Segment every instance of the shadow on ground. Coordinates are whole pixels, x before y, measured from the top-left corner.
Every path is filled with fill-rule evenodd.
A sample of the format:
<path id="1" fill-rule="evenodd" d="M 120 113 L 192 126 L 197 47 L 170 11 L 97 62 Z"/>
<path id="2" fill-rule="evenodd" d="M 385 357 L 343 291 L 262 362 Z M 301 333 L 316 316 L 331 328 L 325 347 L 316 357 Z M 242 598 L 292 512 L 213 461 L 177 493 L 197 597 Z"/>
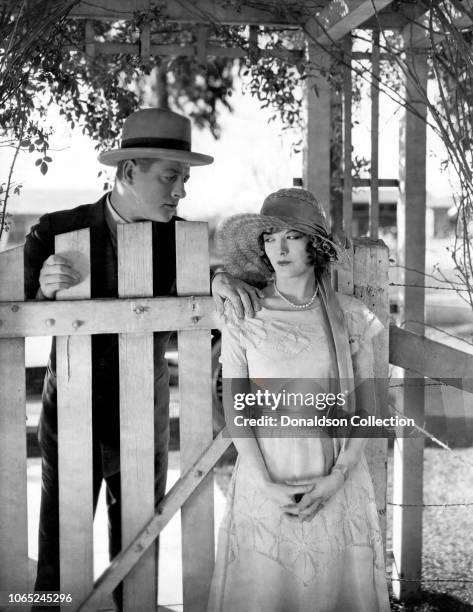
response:
<path id="1" fill-rule="evenodd" d="M 464 602 L 454 596 L 448 594 L 425 591 L 421 591 L 415 600 L 407 602 L 397 602 L 391 601 L 392 612 L 468 612 L 473 611 L 473 605 Z"/>

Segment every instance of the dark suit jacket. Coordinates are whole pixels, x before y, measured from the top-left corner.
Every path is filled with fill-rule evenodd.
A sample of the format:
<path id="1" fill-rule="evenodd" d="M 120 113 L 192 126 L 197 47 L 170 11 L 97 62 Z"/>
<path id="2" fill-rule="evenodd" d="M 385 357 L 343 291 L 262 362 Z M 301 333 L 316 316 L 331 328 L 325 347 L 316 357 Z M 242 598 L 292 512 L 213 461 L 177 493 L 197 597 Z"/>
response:
<path id="1" fill-rule="evenodd" d="M 97 203 L 80 206 L 74 209 L 50 213 L 41 217 L 38 224 L 32 227 L 27 237 L 24 249 L 25 261 L 25 295 L 27 299 L 34 299 L 39 287 L 39 273 L 44 262 L 54 251 L 54 239 L 55 235 L 90 227 L 91 249 L 91 298 L 118 298 L 117 259 L 105 218 L 106 194 Z M 94 434 L 100 442 L 111 448 L 119 448 L 119 397 L 118 374 L 118 335 L 93 335 L 92 340 L 92 364 L 93 422 Z M 175 258 L 175 221 L 180 219 L 175 216 L 169 223 L 153 223 L 153 261 L 158 263 L 154 266 L 153 277 L 154 296 L 174 294 L 176 269 Z M 154 333 L 155 404 L 161 419 L 161 428 L 167 428 L 168 397 L 167 382 L 167 369 L 164 354 L 169 336 L 168 332 Z M 53 343 L 43 395 L 43 413 L 53 431 L 57 429 L 56 383 L 55 378 L 55 347 Z"/>

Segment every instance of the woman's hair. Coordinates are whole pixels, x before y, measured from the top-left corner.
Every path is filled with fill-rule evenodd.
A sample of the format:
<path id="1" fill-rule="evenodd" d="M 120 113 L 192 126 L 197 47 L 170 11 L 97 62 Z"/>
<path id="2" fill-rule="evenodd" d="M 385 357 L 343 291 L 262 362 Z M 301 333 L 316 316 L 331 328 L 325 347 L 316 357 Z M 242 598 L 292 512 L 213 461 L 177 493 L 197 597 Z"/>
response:
<path id="1" fill-rule="evenodd" d="M 332 242 L 331 237 L 327 234 L 322 234 L 314 236 L 295 230 L 304 235 L 309 236 L 310 239 L 307 244 L 308 263 L 313 265 L 317 276 L 321 276 L 327 269 L 330 263 L 338 259 L 336 250 Z M 261 254 L 261 258 L 270 271 L 275 272 L 265 252 L 264 243 L 264 235 L 282 231 L 279 229 L 267 228 L 258 238 L 258 244 Z"/>

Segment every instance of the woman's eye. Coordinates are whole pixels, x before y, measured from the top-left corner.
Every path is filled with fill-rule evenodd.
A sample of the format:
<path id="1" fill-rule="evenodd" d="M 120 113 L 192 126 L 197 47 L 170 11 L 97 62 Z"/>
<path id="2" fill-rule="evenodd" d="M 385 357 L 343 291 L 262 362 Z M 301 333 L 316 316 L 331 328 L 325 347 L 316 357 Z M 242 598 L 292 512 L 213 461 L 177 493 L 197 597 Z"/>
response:
<path id="1" fill-rule="evenodd" d="M 265 236 L 263 239 L 263 240 L 265 243 L 270 242 L 274 240 L 271 236 Z"/>
<path id="2" fill-rule="evenodd" d="M 288 240 L 289 239 L 296 240 L 301 238 L 301 234 L 289 234 L 291 235 L 287 235 Z"/>
<path id="3" fill-rule="evenodd" d="M 177 178 L 177 176 L 176 175 L 164 175 L 164 178 L 166 182 L 175 182 Z"/>

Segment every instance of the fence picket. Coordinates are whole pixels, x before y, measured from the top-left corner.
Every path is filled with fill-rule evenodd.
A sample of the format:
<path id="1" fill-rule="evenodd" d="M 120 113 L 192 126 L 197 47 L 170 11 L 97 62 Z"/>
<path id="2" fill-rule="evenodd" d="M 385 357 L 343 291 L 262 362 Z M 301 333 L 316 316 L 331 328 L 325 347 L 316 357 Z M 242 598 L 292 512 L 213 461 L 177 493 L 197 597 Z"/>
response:
<path id="1" fill-rule="evenodd" d="M 0 590 L 11 591 L 27 591 L 28 585 L 27 494 L 26 417 L 25 412 L 25 337 L 18 338 L 0 339 L 0 515 Z M 12 301 L 24 299 L 23 247 L 19 247 L 0 254 L 0 300 Z M 11 309 L 21 310 L 21 304 L 12 304 Z"/>
<path id="2" fill-rule="evenodd" d="M 57 336 L 56 343 L 58 423 L 59 520 L 61 592 L 72 594 L 72 610 L 76 609 L 92 588 L 93 582 L 93 491 L 92 468 L 92 383 L 91 336 Z M 80 283 L 66 290 L 62 290 L 56 294 L 56 300 L 83 299 L 90 298 L 90 236 L 88 228 L 56 236 L 54 252 L 69 259 L 81 275 Z M 81 325 L 79 305 L 78 312 L 72 331 Z"/>
<path id="3" fill-rule="evenodd" d="M 180 405 L 180 429 L 181 473 L 187 472 L 212 439 L 211 349 L 210 331 L 180 331 L 178 336 L 179 358 L 179 368 L 185 375 L 179 377 Z M 210 473 L 184 505 L 181 512 L 183 564 L 183 599 L 186 612 L 200 611 L 206 609 L 208 594 L 214 566 L 214 549 L 213 477 Z M 204 295 L 209 293 L 209 271 L 208 226 L 204 223 L 177 222 L 176 234 L 177 295 Z"/>
<path id="4" fill-rule="evenodd" d="M 121 458 L 122 548 L 126 547 L 137 535 L 154 514 L 154 378 L 153 333 L 119 334 L 120 392 L 120 452 Z M 152 227 L 150 222 L 117 225 L 118 253 L 118 291 L 120 297 L 153 296 L 152 241 Z M 149 612 L 157 608 L 157 584 L 156 547 L 154 543 L 124 581 L 123 606 L 124 612 Z M 145 314 L 136 309 L 136 317 Z"/>

